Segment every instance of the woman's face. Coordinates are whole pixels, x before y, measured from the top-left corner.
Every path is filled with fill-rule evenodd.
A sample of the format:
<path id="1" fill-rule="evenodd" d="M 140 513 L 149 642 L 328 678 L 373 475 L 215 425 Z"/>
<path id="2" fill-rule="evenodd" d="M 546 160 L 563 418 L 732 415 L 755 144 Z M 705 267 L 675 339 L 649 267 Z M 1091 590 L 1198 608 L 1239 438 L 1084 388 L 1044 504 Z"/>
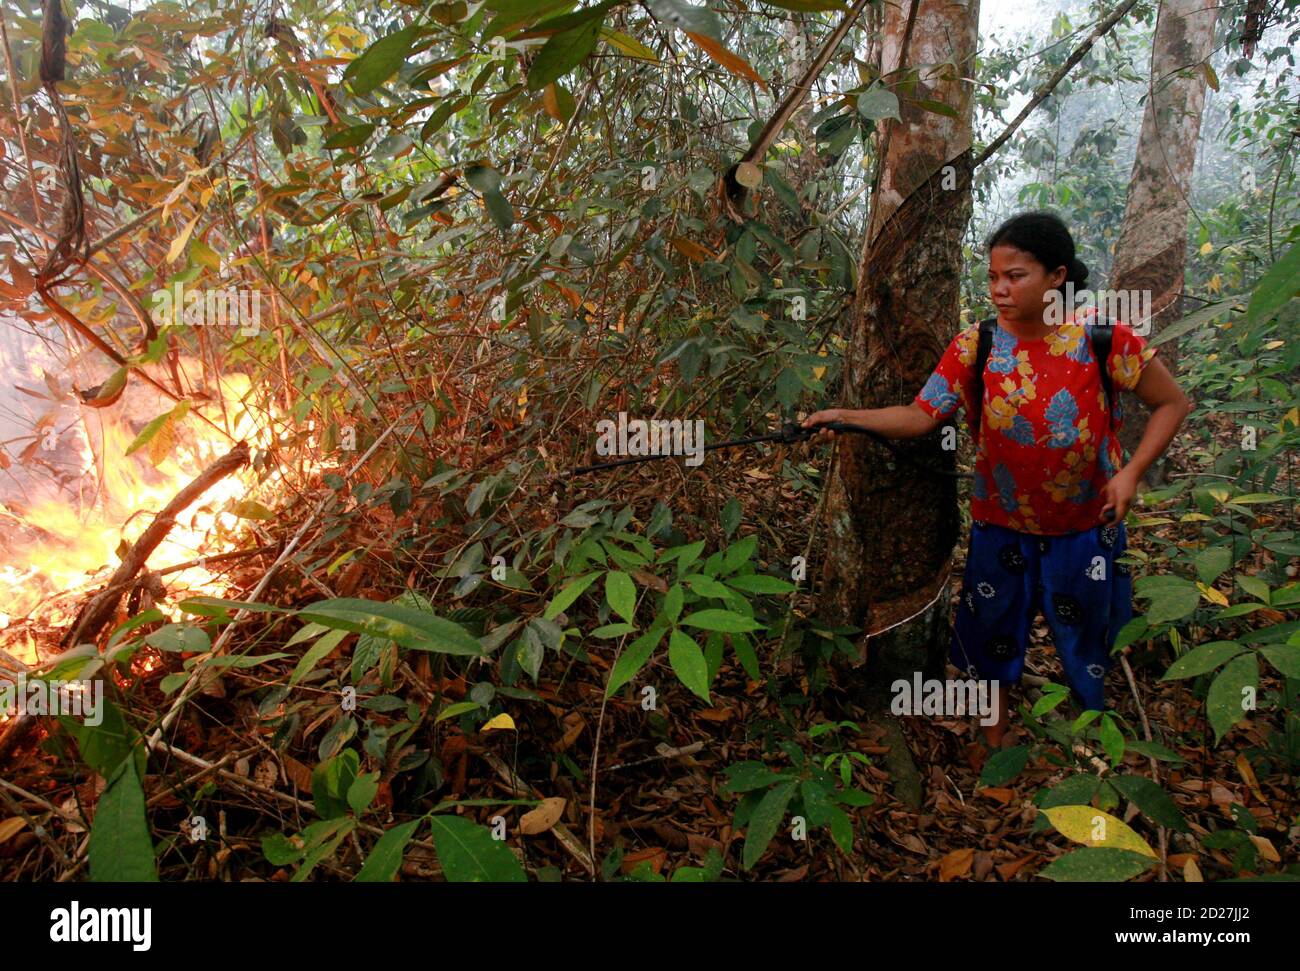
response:
<path id="1" fill-rule="evenodd" d="M 1033 324 L 1043 322 L 1048 298 L 1056 288 L 1063 284 L 1067 273 L 1066 268 L 1062 266 L 1049 273 L 1034 255 L 1007 244 L 998 244 L 990 250 L 988 274 L 991 299 L 997 308 L 1000 320 Z"/>

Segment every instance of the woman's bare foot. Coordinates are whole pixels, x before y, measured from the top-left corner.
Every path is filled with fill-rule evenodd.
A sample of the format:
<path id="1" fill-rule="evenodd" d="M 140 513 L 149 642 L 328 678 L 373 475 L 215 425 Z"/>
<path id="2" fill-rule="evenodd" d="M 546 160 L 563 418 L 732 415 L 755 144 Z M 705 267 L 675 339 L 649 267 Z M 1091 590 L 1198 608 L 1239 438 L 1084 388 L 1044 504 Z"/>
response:
<path id="1" fill-rule="evenodd" d="M 996 687 L 996 719 L 991 725 L 980 724 L 981 733 L 988 747 L 995 750 L 1001 747 L 1008 728 L 1009 693 L 1006 686 L 999 683 Z"/>

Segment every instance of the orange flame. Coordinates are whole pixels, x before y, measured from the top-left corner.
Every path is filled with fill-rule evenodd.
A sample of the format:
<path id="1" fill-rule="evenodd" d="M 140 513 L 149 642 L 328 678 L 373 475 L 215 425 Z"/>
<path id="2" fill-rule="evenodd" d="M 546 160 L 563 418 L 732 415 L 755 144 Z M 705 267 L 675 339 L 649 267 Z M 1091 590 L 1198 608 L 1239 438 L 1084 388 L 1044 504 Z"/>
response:
<path id="1" fill-rule="evenodd" d="M 219 380 L 219 408 L 197 402 L 194 407 L 228 430 L 228 436 L 193 413 L 164 427 L 149 445 L 125 454 L 137 435 L 128 424 L 132 409 L 143 414 L 159 404 L 141 406 L 140 397 L 100 409 L 81 408 L 74 441 L 81 472 L 68 487 L 50 491 L 32 501 L 0 502 L 0 539 L 6 548 L 0 562 L 0 632 L 22 617 L 51 625 L 69 624 L 85 596 L 63 597 L 67 593 L 88 593 L 111 573 L 124 553 L 176 493 L 237 441 L 245 439 L 253 450 L 272 444 L 274 415 L 255 415 L 250 405 L 251 381 L 243 374 L 228 374 Z M 251 498 L 253 473 L 247 468 L 218 481 L 184 513 L 149 559 L 148 566 L 157 569 L 232 549 L 241 527 L 239 503 Z M 198 594 L 221 596 L 227 581 L 206 567 L 196 566 L 165 576 L 170 600 Z M 8 649 L 27 664 L 37 662 L 30 637 L 16 638 Z M 279 473 L 273 473 L 261 486 L 273 488 Z M 165 615 L 173 610 L 160 604 Z"/>

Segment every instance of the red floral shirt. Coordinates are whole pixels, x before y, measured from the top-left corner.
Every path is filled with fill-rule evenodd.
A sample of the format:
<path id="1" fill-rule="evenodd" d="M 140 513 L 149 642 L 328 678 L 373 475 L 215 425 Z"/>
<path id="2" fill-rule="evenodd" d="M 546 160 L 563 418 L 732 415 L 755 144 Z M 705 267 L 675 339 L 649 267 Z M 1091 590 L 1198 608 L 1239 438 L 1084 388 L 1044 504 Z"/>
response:
<path id="1" fill-rule="evenodd" d="M 1124 462 L 1118 436 L 1119 416 L 1110 427 L 1100 375 L 1081 319 L 1068 321 L 1037 340 L 1021 340 L 998 325 L 985 370 L 982 411 L 972 497 L 972 518 L 1024 532 L 1043 535 L 1058 535 L 1094 528 L 1105 503 L 1100 492 Z M 979 327 L 977 323 L 963 330 L 949 345 L 938 366 L 914 401 L 923 411 L 942 421 L 954 416 L 960 404 L 970 416 Z M 1133 390 L 1155 352 L 1124 323 L 1115 324 L 1109 361 L 1118 412 L 1119 390 Z"/>

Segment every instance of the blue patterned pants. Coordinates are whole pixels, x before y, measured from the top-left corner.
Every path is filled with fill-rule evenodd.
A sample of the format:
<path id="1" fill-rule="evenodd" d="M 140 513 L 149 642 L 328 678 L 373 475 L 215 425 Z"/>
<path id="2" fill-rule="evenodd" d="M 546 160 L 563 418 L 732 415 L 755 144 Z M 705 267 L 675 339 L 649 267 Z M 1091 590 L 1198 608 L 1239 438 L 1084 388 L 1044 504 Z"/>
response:
<path id="1" fill-rule="evenodd" d="M 1124 524 L 1104 525 L 1061 536 L 1037 536 L 978 521 L 973 525 L 951 650 L 952 663 L 970 676 L 1011 684 L 1020 681 L 1032 624 L 1040 610 L 1046 619 L 1068 683 L 1087 709 L 1104 709 L 1103 679 L 1111 665 L 1110 649 L 1119 630 L 1132 617 L 1132 582 L 1127 566 L 1116 562 L 1127 546 Z"/>

